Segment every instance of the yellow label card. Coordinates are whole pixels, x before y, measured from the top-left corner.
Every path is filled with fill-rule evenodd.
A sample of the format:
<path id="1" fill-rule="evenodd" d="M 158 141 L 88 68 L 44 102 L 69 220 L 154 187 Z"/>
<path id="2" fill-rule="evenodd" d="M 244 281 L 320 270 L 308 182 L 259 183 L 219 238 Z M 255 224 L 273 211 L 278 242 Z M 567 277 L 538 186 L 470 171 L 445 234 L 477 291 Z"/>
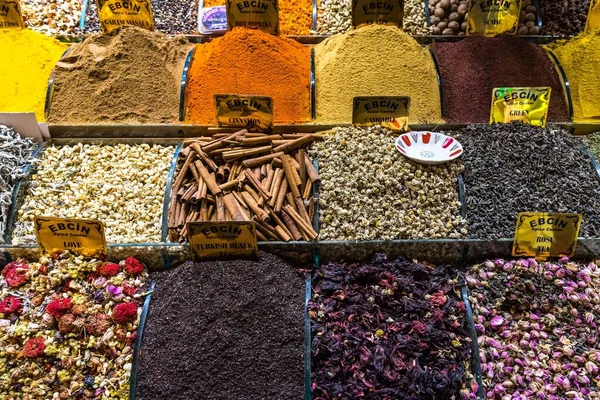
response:
<path id="1" fill-rule="evenodd" d="M 24 25 L 22 15 L 22 13 L 19 0 L 0 0 L 0 29 L 23 29 Z"/>
<path id="2" fill-rule="evenodd" d="M 591 33 L 600 30 L 600 0 L 591 0 L 586 26 L 586 32 Z"/>
<path id="3" fill-rule="evenodd" d="M 223 222 L 191 222 L 187 224 L 190 247 L 199 259 L 216 258 L 247 257 L 258 257 L 258 252 L 256 230 L 253 222 L 249 221 L 227 221 Z"/>
<path id="4" fill-rule="evenodd" d="M 275 35 L 279 35 L 279 13 L 278 0 L 226 0 L 226 10 L 228 30 L 238 27 L 261 30 Z"/>
<path id="5" fill-rule="evenodd" d="M 357 28 L 364 25 L 378 24 L 387 25 L 394 25 L 402 29 L 404 10 L 404 0 L 352 0 L 352 24 L 354 28 Z"/>
<path id="6" fill-rule="evenodd" d="M 539 258 L 558 257 L 565 256 L 572 257 L 575 253 L 582 218 L 582 214 L 552 213 L 523 212 L 518 215 L 512 253 L 516 257 L 535 257 Z"/>
<path id="7" fill-rule="evenodd" d="M 547 116 L 549 107 L 551 91 L 551 87 L 539 87 L 535 88 L 497 88 L 493 89 L 490 116 L 490 124 L 502 123 L 521 122 L 535 126 L 545 127 L 547 122 Z"/>
<path id="8" fill-rule="evenodd" d="M 246 128 L 250 130 L 270 131 L 273 127 L 273 102 L 271 97 L 257 96 L 245 96 L 230 94 L 216 94 L 215 99 L 218 126 L 223 127 L 233 127 Z"/>
<path id="9" fill-rule="evenodd" d="M 408 126 L 408 118 L 410 101 L 410 97 L 380 96 L 370 96 L 366 97 L 355 97 L 353 100 L 353 124 L 368 125 L 378 124 L 384 127 L 397 131 L 405 131 Z"/>
<path id="10" fill-rule="evenodd" d="M 150 30 L 154 30 L 154 23 L 152 9 L 150 0 L 96 0 L 99 16 L 101 26 L 104 33 L 108 33 L 117 28 L 124 25 L 133 25 Z"/>
<path id="11" fill-rule="evenodd" d="M 518 29 L 518 25 L 522 3 L 522 0 L 469 0 L 469 9 L 467 23 L 467 35 L 478 34 L 488 36 L 494 36 L 502 34 L 516 34 Z"/>
<path id="12" fill-rule="evenodd" d="M 103 259 L 107 259 L 107 248 L 104 230 L 104 226 L 100 221 L 94 220 L 67 219 L 62 218 L 36 217 L 34 221 L 35 229 L 41 255 L 51 255 L 57 252 L 68 250 L 85 256 Z"/>

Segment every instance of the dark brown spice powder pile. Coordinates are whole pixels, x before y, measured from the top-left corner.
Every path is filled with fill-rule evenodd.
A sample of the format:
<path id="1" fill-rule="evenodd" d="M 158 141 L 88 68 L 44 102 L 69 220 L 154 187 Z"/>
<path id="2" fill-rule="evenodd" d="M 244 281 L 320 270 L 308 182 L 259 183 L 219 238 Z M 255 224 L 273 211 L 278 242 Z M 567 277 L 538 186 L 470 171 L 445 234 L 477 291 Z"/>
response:
<path id="1" fill-rule="evenodd" d="M 567 122 L 569 118 L 564 92 L 559 76 L 552 62 L 541 47 L 515 37 L 503 36 L 495 38 L 470 37 L 455 43 L 436 43 L 432 47 L 439 64 L 443 90 L 444 118 L 450 123 L 488 123 L 493 89 L 499 87 L 537 87 L 548 86 L 552 88 L 548 120 L 556 122 Z"/>
<path id="2" fill-rule="evenodd" d="M 200 399 L 245 400 L 272 399 L 303 400 L 304 380 L 303 347 L 304 329 L 305 280 L 299 272 L 273 255 L 261 252 L 259 261 L 221 261 L 197 263 L 189 262 L 178 268 L 153 274 L 151 278 L 156 282 L 142 346 L 137 389 L 137 400 L 180 400 Z"/>

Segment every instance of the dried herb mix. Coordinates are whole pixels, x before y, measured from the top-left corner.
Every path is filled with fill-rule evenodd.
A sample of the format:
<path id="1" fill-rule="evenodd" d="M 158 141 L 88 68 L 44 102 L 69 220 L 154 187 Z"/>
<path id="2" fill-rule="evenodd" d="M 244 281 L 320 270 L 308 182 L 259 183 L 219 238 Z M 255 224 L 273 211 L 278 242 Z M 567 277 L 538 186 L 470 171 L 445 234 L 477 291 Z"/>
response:
<path id="1" fill-rule="evenodd" d="M 552 62 L 542 47 L 518 38 L 504 35 L 499 37 L 491 38 L 477 36 L 467 38 L 458 42 L 435 43 L 432 47 L 438 61 L 443 88 L 444 116 L 449 123 L 489 123 L 492 90 L 497 87 L 527 87 L 550 86 L 552 90 L 548 120 L 558 122 L 565 122 L 569 120 L 564 92 L 559 76 Z"/>
<path id="2" fill-rule="evenodd" d="M 189 262 L 175 269 L 150 275 L 157 283 L 152 299 L 141 352 L 137 391 L 137 400 L 196 399 L 248 400 L 271 399 L 302 400 L 304 395 L 304 365 L 303 361 L 305 280 L 298 271 L 273 255 L 261 253 L 259 261 L 221 261 L 197 263 Z"/>
<path id="3" fill-rule="evenodd" d="M 600 360 L 599 338 L 600 269 L 596 263 L 576 263 L 562 257 L 559 262 L 537 262 L 533 259 L 507 260 L 490 260 L 471 268 L 466 278 L 470 292 L 479 344 L 484 387 L 487 399 L 514 398 L 557 400 L 569 398 L 574 399 L 596 399 L 600 397 L 597 383 L 600 378 L 598 364 Z"/>
<path id="4" fill-rule="evenodd" d="M 550 127 L 544 129 L 520 124 L 506 125 L 472 125 L 457 132 L 464 147 L 463 162 L 465 166 L 464 179 L 466 190 L 467 218 L 469 226 L 469 237 L 481 239 L 507 238 L 513 237 L 518 213 L 526 211 L 583 213 L 583 219 L 580 232 L 582 237 L 598 237 L 600 233 L 600 184 L 582 142 L 563 129 Z"/>
<path id="5" fill-rule="evenodd" d="M 315 272 L 313 278 L 313 295 L 308 307 L 312 328 L 312 390 L 314 400 L 363 398 L 368 399 L 449 399 L 458 394 L 468 375 L 466 363 L 470 354 L 470 342 L 463 328 L 465 304 L 459 300 L 455 292 L 457 281 L 448 266 L 435 267 L 424 263 L 411 262 L 403 259 L 389 261 L 381 253 L 366 265 L 330 263 Z"/>

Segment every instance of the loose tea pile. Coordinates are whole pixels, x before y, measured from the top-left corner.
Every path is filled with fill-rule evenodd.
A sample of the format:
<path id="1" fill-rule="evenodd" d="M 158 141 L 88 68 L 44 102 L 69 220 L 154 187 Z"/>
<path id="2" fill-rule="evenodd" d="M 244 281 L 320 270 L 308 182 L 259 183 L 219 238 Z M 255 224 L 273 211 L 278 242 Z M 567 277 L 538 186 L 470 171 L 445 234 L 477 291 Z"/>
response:
<path id="1" fill-rule="evenodd" d="M 22 137 L 11 128 L 0 124 L 0 244 L 5 244 L 5 239 L 4 237 L 7 226 L 7 222 L 9 210 L 12 203 L 12 196 L 13 188 L 17 180 L 22 177 L 22 169 L 29 160 L 37 145 L 31 139 Z"/>
<path id="2" fill-rule="evenodd" d="M 353 98 L 357 96 L 410 96 L 409 118 L 411 123 L 432 123 L 441 121 L 440 100 L 435 68 L 429 51 L 418 44 L 412 37 L 395 27 L 379 25 L 371 25 L 329 38 L 315 47 L 316 91 L 316 105 L 317 121 L 325 123 L 350 123 L 352 119 L 352 110 Z"/>
<path id="3" fill-rule="evenodd" d="M 258 240 L 315 240 L 318 235 L 313 226 L 315 203 L 312 194 L 313 182 L 319 182 L 320 178 L 304 148 L 318 137 L 311 134 L 290 134 L 282 135 L 252 134 L 244 130 L 232 134 L 186 140 L 183 149 L 179 154 L 179 165 L 171 192 L 169 215 L 169 236 L 172 241 L 187 242 L 187 223 L 199 221 L 254 221 Z"/>
<path id="4" fill-rule="evenodd" d="M 248 400 L 271 399 L 300 400 L 304 398 L 304 365 L 303 354 L 304 332 L 305 279 L 295 269 L 273 255 L 261 253 L 259 261 L 221 261 L 198 263 L 189 262 L 177 268 L 151 275 L 157 284 L 152 297 L 141 353 L 137 390 L 138 400 L 191 399 L 223 400 L 240 399 Z"/>
<path id="5" fill-rule="evenodd" d="M 155 28 L 157 31 L 169 34 L 196 34 L 198 31 L 198 14 L 199 0 L 152 0 L 151 5 L 153 13 Z M 95 33 L 100 31 L 100 25 L 98 17 L 98 11 L 95 0 L 88 2 L 88 7 L 86 15 L 86 20 L 84 29 L 84 33 Z"/>
<path id="6" fill-rule="evenodd" d="M 543 21 L 542 34 L 554 36 L 573 36 L 583 32 L 585 26 L 590 5 L 590 0 L 564 0 L 560 1 L 552 0 L 538 0 Z"/>
<path id="7" fill-rule="evenodd" d="M 147 274 L 143 265 L 132 257 L 118 264 L 86 259 L 65 253 L 51 258 L 44 257 L 37 262 L 29 263 L 22 259 L 5 265 L 0 278 L 0 345 L 2 349 L 2 369 L 0 373 L 0 397 L 4 399 L 93 399 L 129 399 L 129 380 L 133 357 L 133 346 L 137 335 L 138 315 L 143 297 L 147 289 Z"/>
<path id="8" fill-rule="evenodd" d="M 203 45 L 198 45 L 190 67 L 186 95 L 187 118 L 189 122 L 203 124 L 216 124 L 216 116 L 214 94 L 235 94 L 269 96 L 273 98 L 274 118 L 275 123 L 296 123 L 309 121 L 311 116 L 310 87 L 310 50 L 295 41 L 282 37 L 277 37 L 261 31 L 237 28 L 223 36 Z"/>
<path id="9" fill-rule="evenodd" d="M 474 125 L 458 131 L 465 152 L 463 156 L 469 237 L 481 239 L 510 238 L 514 235 L 518 212 L 567 212 L 584 214 L 579 236 L 592 237 L 600 236 L 600 184 L 582 142 L 563 129 L 550 127 L 544 129 L 520 124 L 487 126 Z"/>
<path id="10" fill-rule="evenodd" d="M 600 161 L 600 132 L 595 132 L 597 133 L 587 135 L 582 138 L 582 139 L 592 154 L 597 161 Z"/>
<path id="11" fill-rule="evenodd" d="M 429 6 L 431 29 L 431 34 L 436 35 L 465 35 L 467 26 L 469 0 L 429 0 Z M 532 0 L 523 0 L 522 2 L 517 34 L 520 35 L 536 35 L 540 34 L 540 29 L 537 23 L 537 10 Z"/>
<path id="12" fill-rule="evenodd" d="M 395 134 L 378 126 L 364 128 L 354 127 L 338 128 L 323 134 L 323 141 L 313 144 L 312 156 L 318 159 L 321 184 L 319 191 L 320 217 L 320 238 L 352 240 L 437 238 L 447 237 L 456 238 L 466 234 L 466 223 L 460 216 L 460 204 L 458 196 L 457 179 L 463 168 L 460 160 L 438 166 L 426 166 L 411 162 L 400 154 L 394 147 Z"/>
<path id="13" fill-rule="evenodd" d="M 5 29 L 0 29 L 0 53 L 5 55 L 0 63 L 0 112 L 35 112 L 37 120 L 41 122 L 45 120 L 44 109 L 46 92 L 52 69 L 65 51 L 69 47 L 52 38 L 28 29 L 19 30 Z"/>
<path id="14" fill-rule="evenodd" d="M 36 170 L 26 188 L 25 197 L 18 212 L 16 225 L 13 234 L 13 245 L 36 242 L 33 223 L 35 216 L 49 216 L 67 218 L 97 219 L 104 223 L 107 241 L 115 243 L 161 242 L 162 218 L 166 181 L 175 148 L 156 145 L 141 144 L 137 145 L 120 144 L 114 145 L 98 145 L 78 144 L 73 146 L 49 147 L 44 149 L 40 162 L 35 165 Z"/>
<path id="15" fill-rule="evenodd" d="M 25 26 L 48 35 L 70 35 L 79 33 L 79 26 L 83 1 L 79 0 L 54 0 L 50 1 L 44 0 L 20 0 Z M 90 3 L 95 1 L 90 0 Z"/>
<path id="16" fill-rule="evenodd" d="M 487 261 L 472 268 L 467 276 L 479 344 L 483 382 L 487 399 L 513 398 L 566 399 L 594 399 L 600 397 L 597 383 L 600 378 L 598 363 L 600 359 L 599 337 L 600 269 L 596 263 L 580 264 L 563 258 L 557 263 L 539 263 L 532 259 Z"/>
<path id="17" fill-rule="evenodd" d="M 559 42 L 548 47 L 556 55 L 565 71 L 571 87 L 574 114 L 573 120 L 579 122 L 596 122 L 600 121 L 600 104 L 598 101 L 598 94 L 600 91 L 600 78 L 594 69 L 587 68 L 590 65 L 596 65 L 600 59 L 600 32 L 593 34 L 588 34 L 581 35 L 567 42 Z"/>
<path id="18" fill-rule="evenodd" d="M 389 261 L 380 253 L 367 265 L 330 263 L 315 272 L 313 279 L 313 296 L 307 305 L 312 327 L 312 383 L 313 397 L 318 400 L 331 399 L 350 399 L 362 397 L 372 399 L 450 399 L 457 396 L 467 377 L 466 364 L 470 355 L 470 342 L 463 328 L 465 305 L 455 293 L 457 282 L 448 266 L 437 267 L 401 259 Z"/>
<path id="19" fill-rule="evenodd" d="M 533 87 L 548 86 L 552 88 L 548 118 L 550 121 L 563 122 L 569 121 L 564 91 L 557 71 L 549 57 L 540 46 L 514 37 L 505 35 L 500 37 L 490 38 L 478 36 L 467 38 L 458 42 L 435 43 L 432 47 L 438 61 L 443 88 L 444 117 L 451 123 L 489 123 L 491 102 L 493 89 L 499 87 Z"/>
<path id="20" fill-rule="evenodd" d="M 313 7 L 312 0 L 285 0 L 278 2 L 279 12 L 279 27 L 281 35 L 309 35 L 313 25 L 312 12 Z M 203 7 L 225 6 L 225 0 L 204 0 Z"/>
<path id="21" fill-rule="evenodd" d="M 172 123 L 178 121 L 179 117 L 180 82 L 187 54 L 192 47 L 184 37 L 170 38 L 163 34 L 131 26 L 124 26 L 107 35 L 101 34 L 88 35 L 82 43 L 74 45 L 69 53 L 64 56 L 55 68 L 54 93 L 52 99 L 49 121 L 64 124 L 150 123 Z"/>

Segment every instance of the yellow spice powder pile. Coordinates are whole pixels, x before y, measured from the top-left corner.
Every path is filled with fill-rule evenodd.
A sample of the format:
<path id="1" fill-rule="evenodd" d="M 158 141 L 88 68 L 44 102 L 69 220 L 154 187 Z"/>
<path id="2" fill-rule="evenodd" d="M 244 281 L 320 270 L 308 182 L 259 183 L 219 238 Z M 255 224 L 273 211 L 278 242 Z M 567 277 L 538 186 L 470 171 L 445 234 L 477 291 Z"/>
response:
<path id="1" fill-rule="evenodd" d="M 43 121 L 45 100 L 48 83 L 52 70 L 68 47 L 68 46 L 50 37 L 28 29 L 18 30 L 0 30 L 0 54 L 2 54 L 2 62 L 0 62 L 0 112 L 34 112 L 38 121 Z"/>
<path id="2" fill-rule="evenodd" d="M 352 119 L 352 101 L 355 96 L 410 96 L 409 123 L 437 123 L 442 121 L 439 91 L 434 63 L 429 50 L 420 46 L 412 37 L 396 27 L 377 25 L 371 25 L 333 36 L 316 46 L 315 51 L 316 83 L 316 103 L 317 121 L 325 123 L 350 123 Z"/>

